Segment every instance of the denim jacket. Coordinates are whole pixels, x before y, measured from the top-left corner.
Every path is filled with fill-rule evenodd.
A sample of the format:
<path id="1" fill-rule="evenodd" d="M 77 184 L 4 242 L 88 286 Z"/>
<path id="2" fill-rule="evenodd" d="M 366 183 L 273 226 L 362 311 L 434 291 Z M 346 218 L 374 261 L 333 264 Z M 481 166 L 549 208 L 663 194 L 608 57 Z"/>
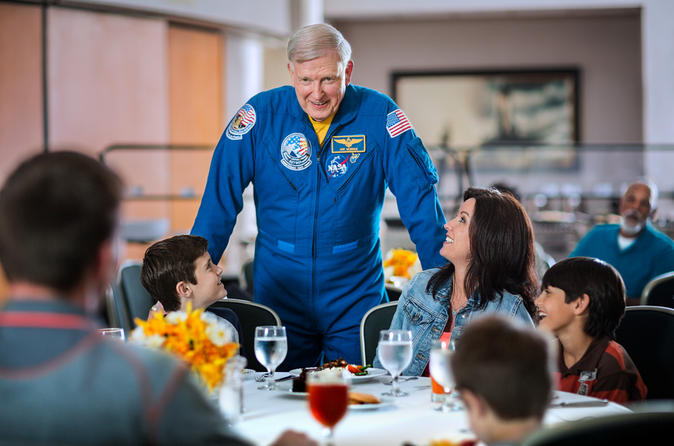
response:
<path id="1" fill-rule="evenodd" d="M 438 300 L 434 299 L 431 293 L 426 292 L 426 288 L 429 278 L 440 269 L 434 268 L 417 273 L 405 286 L 398 302 L 397 308 L 392 320 L 390 328 L 408 330 L 412 331 L 413 355 L 410 365 L 404 370 L 403 375 L 421 375 L 429 361 L 431 345 L 433 341 L 439 339 L 442 334 L 448 319 L 449 296 L 451 295 L 452 279 L 438 291 Z M 456 315 L 455 325 L 452 331 L 451 342 L 459 339 L 464 328 L 471 320 L 490 313 L 499 313 L 533 327 L 534 324 L 520 296 L 511 294 L 504 290 L 499 298 L 488 302 L 484 309 L 479 309 L 479 297 L 472 295 L 465 306 Z M 374 360 L 374 367 L 383 368 L 377 354 Z"/>

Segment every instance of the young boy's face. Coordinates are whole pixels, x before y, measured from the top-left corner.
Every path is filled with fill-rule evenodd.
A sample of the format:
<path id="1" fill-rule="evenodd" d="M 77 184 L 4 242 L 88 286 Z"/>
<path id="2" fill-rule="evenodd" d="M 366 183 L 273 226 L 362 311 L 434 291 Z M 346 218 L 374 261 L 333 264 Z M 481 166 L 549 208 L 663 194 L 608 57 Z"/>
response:
<path id="1" fill-rule="evenodd" d="M 189 284 L 192 291 L 193 304 L 194 308 L 205 308 L 228 294 L 221 280 L 222 268 L 212 263 L 209 253 L 207 251 L 194 261 L 196 284 Z"/>
<path id="2" fill-rule="evenodd" d="M 535 302 L 538 307 L 540 319 L 539 327 L 546 329 L 556 334 L 563 330 L 574 320 L 573 301 L 569 303 L 565 303 L 566 294 L 562 289 L 551 286 L 547 286 L 538 297 Z"/>

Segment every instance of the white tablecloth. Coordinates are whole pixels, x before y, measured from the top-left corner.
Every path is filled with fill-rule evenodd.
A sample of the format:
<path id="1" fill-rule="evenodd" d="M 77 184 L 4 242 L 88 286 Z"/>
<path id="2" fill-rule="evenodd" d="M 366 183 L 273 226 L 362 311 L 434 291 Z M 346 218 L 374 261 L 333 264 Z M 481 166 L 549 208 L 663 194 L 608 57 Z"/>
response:
<path id="1" fill-rule="evenodd" d="M 464 411 L 445 413 L 433 410 L 430 400 L 430 378 L 420 378 L 401 383 L 401 388 L 409 393 L 407 397 L 388 398 L 389 404 L 374 410 L 350 410 L 335 428 L 335 440 L 337 445 L 351 446 L 360 445 L 374 446 L 381 445 L 400 445 L 407 441 L 420 445 L 428 444 L 431 439 L 452 439 L 471 436 Z M 304 432 L 316 439 L 320 439 L 322 427 L 311 416 L 306 398 L 289 393 L 290 381 L 277 384 L 283 390 L 271 391 L 256 389 L 261 385 L 251 378 L 244 381 L 244 415 L 234 427 L 243 435 L 258 444 L 265 445 L 270 443 L 284 430 L 290 428 Z M 548 424 L 594 416 L 630 412 L 626 407 L 612 402 L 603 407 L 565 408 L 550 408 L 543 423 Z M 353 391 L 370 393 L 378 396 L 392 386 L 382 383 L 391 377 L 381 377 L 370 382 L 351 385 Z M 557 391 L 554 402 L 584 400 L 592 400 L 587 397 Z M 276 373 L 277 377 L 283 377 L 286 373 Z"/>

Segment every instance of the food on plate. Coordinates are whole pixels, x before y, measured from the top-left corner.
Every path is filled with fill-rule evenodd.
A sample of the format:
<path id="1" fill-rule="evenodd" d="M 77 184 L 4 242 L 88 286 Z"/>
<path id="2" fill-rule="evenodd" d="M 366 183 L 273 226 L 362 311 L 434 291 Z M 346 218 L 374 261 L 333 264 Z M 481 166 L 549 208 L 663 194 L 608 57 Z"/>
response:
<path id="1" fill-rule="evenodd" d="M 380 400 L 375 396 L 370 394 L 358 392 L 348 392 L 348 403 L 352 405 L 371 404 L 379 404 Z"/>
<path id="2" fill-rule="evenodd" d="M 307 378 L 307 374 L 311 372 L 321 370 L 317 367 L 309 367 L 307 368 L 303 368 L 299 376 L 295 378 L 293 378 L 291 391 L 294 392 L 301 392 L 299 393 L 307 392 L 306 383 Z"/>
<path id="3" fill-rule="evenodd" d="M 368 374 L 367 369 L 371 367 L 370 365 L 359 365 L 349 364 L 344 358 L 340 358 L 335 360 L 331 361 L 324 362 L 321 368 L 322 370 L 333 368 L 345 368 L 351 373 L 356 376 L 363 376 Z"/>
<path id="4" fill-rule="evenodd" d="M 345 369 L 355 376 L 363 376 L 368 375 L 367 369 L 371 367 L 370 365 L 359 365 L 349 364 L 342 358 L 337 359 L 337 360 L 325 362 L 321 367 L 312 367 L 302 368 L 299 376 L 292 379 L 292 392 L 307 392 L 306 386 L 307 374 L 311 372 L 325 371 L 340 368 Z"/>

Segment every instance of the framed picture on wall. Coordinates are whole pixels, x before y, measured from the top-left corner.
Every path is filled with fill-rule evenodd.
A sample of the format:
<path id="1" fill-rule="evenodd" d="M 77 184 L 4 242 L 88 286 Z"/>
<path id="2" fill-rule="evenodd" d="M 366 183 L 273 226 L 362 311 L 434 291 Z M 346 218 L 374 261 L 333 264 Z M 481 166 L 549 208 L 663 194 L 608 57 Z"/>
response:
<path id="1" fill-rule="evenodd" d="M 441 147 L 447 150 L 470 151 L 474 167 L 524 169 L 537 167 L 568 168 L 577 166 L 573 144 L 580 140 L 579 112 L 579 70 L 575 68 L 547 69 L 454 71 L 394 72 L 391 77 L 393 97 L 407 115 L 427 147 Z M 513 151 L 517 152 L 521 156 L 513 156 Z"/>

